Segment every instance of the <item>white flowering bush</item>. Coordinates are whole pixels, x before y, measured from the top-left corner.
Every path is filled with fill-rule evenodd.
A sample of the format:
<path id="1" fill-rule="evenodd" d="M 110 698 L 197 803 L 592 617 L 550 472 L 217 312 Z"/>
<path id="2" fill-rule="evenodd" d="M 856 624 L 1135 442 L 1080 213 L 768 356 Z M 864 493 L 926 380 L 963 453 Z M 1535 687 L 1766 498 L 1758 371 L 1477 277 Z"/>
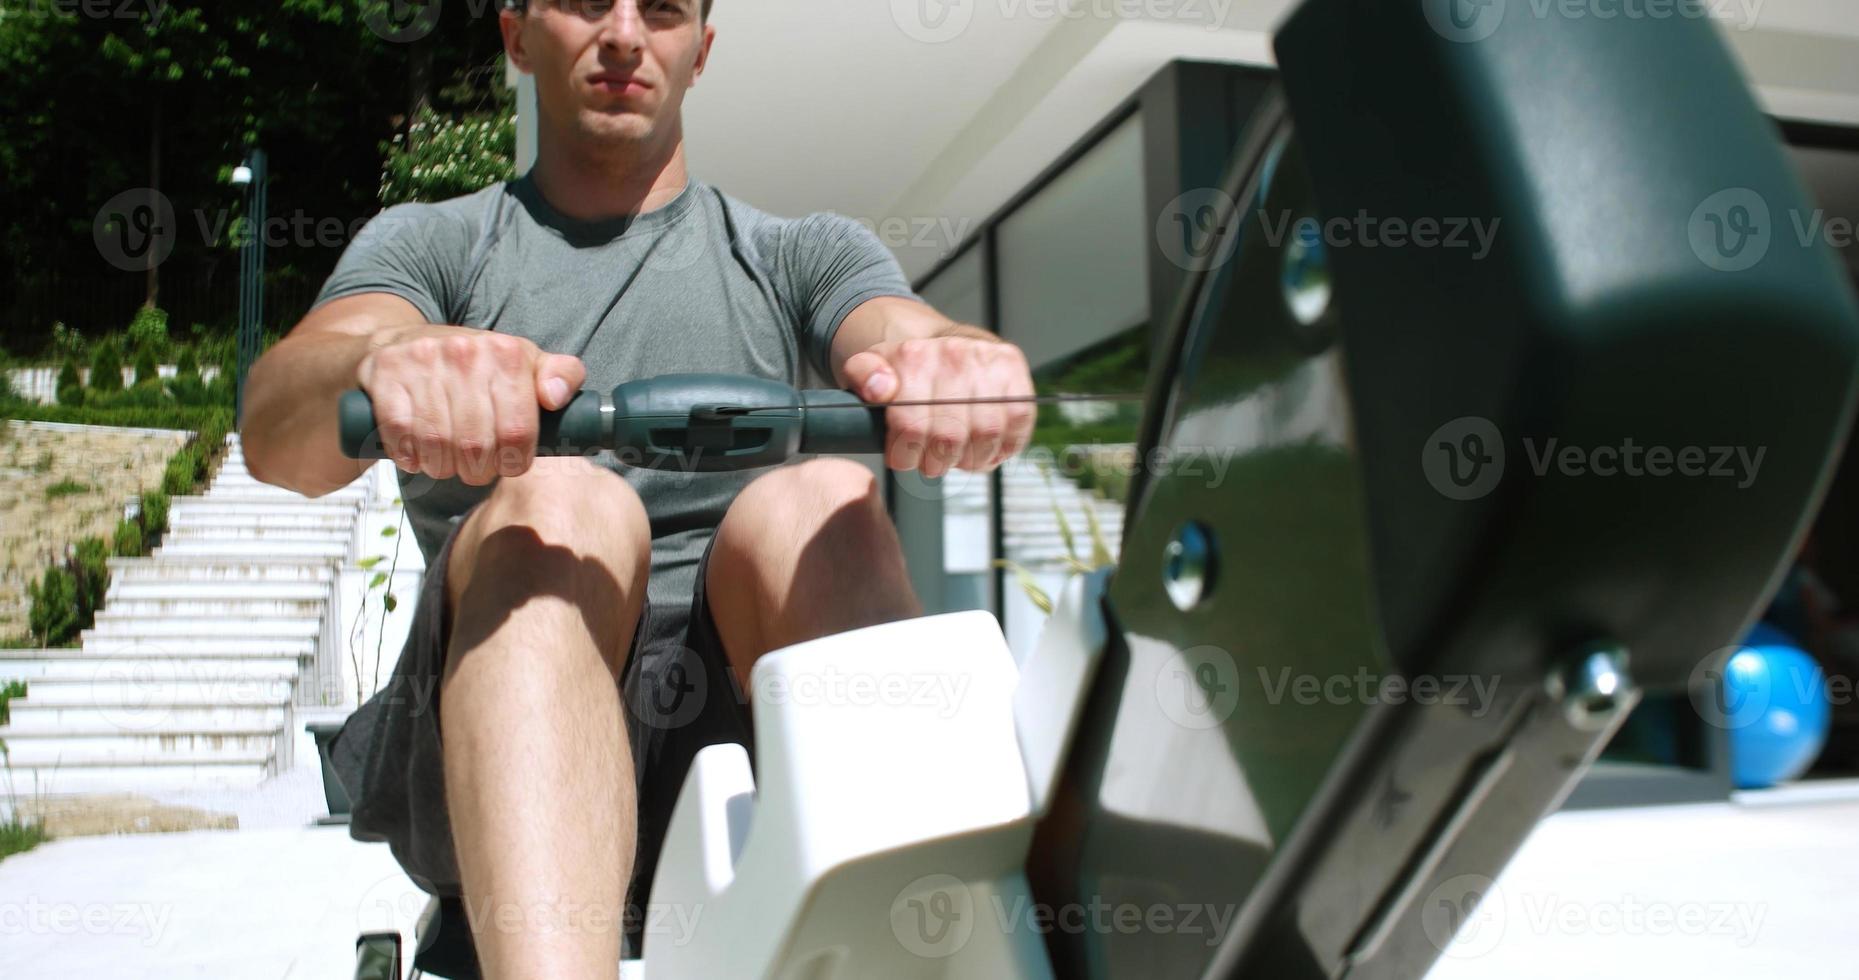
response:
<path id="1" fill-rule="evenodd" d="M 424 110 L 405 132 L 383 146 L 385 160 L 379 196 L 384 206 L 417 201 L 440 201 L 477 191 L 489 185 L 515 176 L 515 118 L 512 111 L 473 113 L 455 117 Z"/>

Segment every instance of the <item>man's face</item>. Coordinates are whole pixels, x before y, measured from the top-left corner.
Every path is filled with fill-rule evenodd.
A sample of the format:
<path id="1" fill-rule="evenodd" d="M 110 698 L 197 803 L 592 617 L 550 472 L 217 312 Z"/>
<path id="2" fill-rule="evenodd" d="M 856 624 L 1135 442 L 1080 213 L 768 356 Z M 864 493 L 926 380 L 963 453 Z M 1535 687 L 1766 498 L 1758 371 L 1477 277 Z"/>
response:
<path id="1" fill-rule="evenodd" d="M 609 149 L 677 137 L 683 96 L 702 73 L 715 32 L 701 18 L 701 0 L 530 0 L 527 13 L 503 12 L 501 23 L 508 54 L 518 67 L 534 75 L 544 124 L 566 128 L 573 137 Z"/>

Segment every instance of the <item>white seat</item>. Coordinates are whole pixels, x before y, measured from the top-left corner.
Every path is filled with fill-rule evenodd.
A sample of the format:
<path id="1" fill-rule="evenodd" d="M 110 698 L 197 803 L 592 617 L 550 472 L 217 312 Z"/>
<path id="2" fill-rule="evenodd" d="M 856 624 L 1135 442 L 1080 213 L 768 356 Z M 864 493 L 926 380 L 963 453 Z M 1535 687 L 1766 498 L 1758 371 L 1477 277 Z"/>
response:
<path id="1" fill-rule="evenodd" d="M 762 657 L 752 675 L 759 784 L 740 745 L 717 745 L 699 752 L 681 793 L 664 843 L 646 922 L 643 964 L 628 964 L 628 976 L 665 980 L 714 977 L 767 978 L 883 977 L 892 980 L 968 977 L 1039 980 L 1053 976 L 1041 937 L 1024 911 L 1031 901 L 1022 867 L 1103 648 L 1104 630 L 1097 606 L 1107 574 L 1072 580 L 1038 649 L 1025 665 L 1026 689 L 996 620 L 987 612 L 958 613 L 878 626 L 806 643 Z"/>

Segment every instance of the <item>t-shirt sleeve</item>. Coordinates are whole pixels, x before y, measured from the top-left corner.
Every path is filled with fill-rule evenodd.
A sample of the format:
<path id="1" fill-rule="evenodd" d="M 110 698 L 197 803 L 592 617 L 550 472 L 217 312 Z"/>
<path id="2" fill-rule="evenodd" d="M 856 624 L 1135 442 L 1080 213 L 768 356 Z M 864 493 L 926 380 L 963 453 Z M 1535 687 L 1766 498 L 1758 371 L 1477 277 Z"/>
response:
<path id="1" fill-rule="evenodd" d="M 870 230 L 851 218 L 823 212 L 791 223 L 783 232 L 780 253 L 781 270 L 809 358 L 824 378 L 831 378 L 831 346 L 837 330 L 850 313 L 865 302 L 882 296 L 917 299 L 895 257 Z"/>
<path id="2" fill-rule="evenodd" d="M 447 324 L 449 311 L 463 307 L 456 301 L 467 271 L 475 230 L 457 208 L 410 203 L 390 208 L 369 221 L 350 243 L 317 297 L 316 306 L 341 298 L 368 293 L 389 293 L 410 302 L 429 323 Z"/>

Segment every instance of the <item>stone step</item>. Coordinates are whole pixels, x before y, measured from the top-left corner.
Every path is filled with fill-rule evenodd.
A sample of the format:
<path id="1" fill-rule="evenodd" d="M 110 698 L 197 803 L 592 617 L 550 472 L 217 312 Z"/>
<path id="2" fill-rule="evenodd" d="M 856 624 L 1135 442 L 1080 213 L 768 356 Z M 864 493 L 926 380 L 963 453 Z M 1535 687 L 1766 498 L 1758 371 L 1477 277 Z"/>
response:
<path id="1" fill-rule="evenodd" d="M 164 577 L 160 578 L 113 578 L 106 596 L 106 609 L 117 602 L 142 601 L 281 601 L 322 602 L 330 592 L 325 582 L 303 581 L 228 580 L 223 582 L 201 581 Z"/>
<path id="2" fill-rule="evenodd" d="M 76 651 L 65 657 L 26 661 L 0 661 L 0 675 L 7 680 L 26 681 L 30 687 L 41 682 L 72 683 L 97 681 L 166 683 L 182 680 L 209 682 L 215 680 L 257 678 L 273 680 L 293 680 L 301 668 L 296 657 L 246 658 L 242 659 L 208 658 L 87 657 Z"/>
<path id="3" fill-rule="evenodd" d="M 10 738 L 16 733 L 73 733 L 109 730 L 128 731 L 199 730 L 282 731 L 292 716 L 283 705 L 186 705 L 168 704 L 152 707 L 146 705 L 34 704 L 21 698 L 12 703 L 10 726 L 0 729 L 0 738 Z"/>
<path id="4" fill-rule="evenodd" d="M 240 707 L 263 707 L 283 704 L 291 700 L 297 677 L 282 678 L 270 677 L 231 677 L 191 680 L 130 680 L 84 679 L 64 681 L 43 679 L 28 683 L 28 697 L 14 700 L 11 705 L 117 708 L 140 715 L 159 714 L 177 705 Z"/>
<path id="5" fill-rule="evenodd" d="M 272 775 L 273 767 L 268 758 L 260 761 L 237 760 L 202 763 L 171 762 L 159 765 L 98 765 L 56 764 L 42 767 L 16 764 L 10 768 L 11 783 L 15 791 L 23 795 L 73 794 L 134 792 L 147 793 L 213 788 L 232 789 L 254 789 Z"/>
<path id="6" fill-rule="evenodd" d="M 233 729 L 194 731 L 183 728 L 160 727 L 147 731 L 120 731 L 109 727 L 51 732 L 16 731 L 9 727 L 0 730 L 16 767 L 24 760 L 48 760 L 85 759 L 90 765 L 127 764 L 149 764 L 148 760 L 178 758 L 194 763 L 219 760 L 269 762 L 275 755 L 282 726 L 273 729 L 245 730 Z"/>
<path id="7" fill-rule="evenodd" d="M 170 516 L 209 513 L 230 515 L 291 516 L 302 514 L 349 514 L 358 509 L 358 501 L 353 501 L 304 498 L 297 500 L 269 500 L 263 499 L 245 500 L 229 497 L 184 497 L 171 499 Z"/>
<path id="8" fill-rule="evenodd" d="M 160 558 L 175 556 L 205 555 L 228 558 L 263 557 L 319 558 L 338 560 L 347 558 L 349 550 L 349 541 L 294 542 L 288 541 L 258 540 L 223 541 L 193 539 L 169 542 L 156 549 L 154 556 Z"/>
<path id="9" fill-rule="evenodd" d="M 83 633 L 83 655 L 87 657 L 118 657 L 138 659 L 153 659 L 165 657 L 231 659 L 264 659 L 292 657 L 304 662 L 314 656 L 318 640 L 312 637 L 174 636 L 155 638 L 107 634 L 99 635 L 94 630 Z"/>
<path id="10" fill-rule="evenodd" d="M 124 613 L 106 606 L 96 614 L 94 632 L 101 635 L 161 637 L 197 636 L 248 637 L 315 637 L 321 632 L 317 620 L 298 617 L 265 617 L 229 621 L 221 617 L 205 616 L 180 616 L 157 619 Z"/>
<path id="11" fill-rule="evenodd" d="M 336 562 L 320 558 L 253 556 L 241 558 L 206 555 L 177 555 L 169 555 L 159 561 L 153 558 L 120 558 L 108 560 L 113 582 L 223 582 L 229 579 L 249 583 L 298 583 L 330 581 L 340 572 Z"/>
<path id="12" fill-rule="evenodd" d="M 106 601 L 105 609 L 125 617 L 167 618 L 172 617 L 230 619 L 259 618 L 273 619 L 300 618 L 313 622 L 320 621 L 326 604 L 321 600 L 268 599 L 258 598 L 228 598 L 216 599 L 200 598 L 196 599 L 121 599 Z"/>
<path id="13" fill-rule="evenodd" d="M 297 514 L 233 514 L 213 513 L 202 509 L 170 514 L 169 529 L 173 530 L 198 527 L 207 529 L 236 528 L 340 530 L 345 533 L 353 529 L 358 515 L 349 511 L 308 511 Z"/>
<path id="14" fill-rule="evenodd" d="M 274 504 L 280 503 L 337 504 L 355 504 L 369 499 L 366 489 L 361 487 L 345 488 L 321 497 L 309 497 L 272 485 L 240 480 L 214 484 L 202 499 L 216 503 L 227 502 Z"/>
<path id="15" fill-rule="evenodd" d="M 313 528 L 246 526 L 218 526 L 188 525 L 170 529 L 167 540 L 171 543 L 203 540 L 305 542 L 348 541 L 353 535 L 353 527 Z"/>

